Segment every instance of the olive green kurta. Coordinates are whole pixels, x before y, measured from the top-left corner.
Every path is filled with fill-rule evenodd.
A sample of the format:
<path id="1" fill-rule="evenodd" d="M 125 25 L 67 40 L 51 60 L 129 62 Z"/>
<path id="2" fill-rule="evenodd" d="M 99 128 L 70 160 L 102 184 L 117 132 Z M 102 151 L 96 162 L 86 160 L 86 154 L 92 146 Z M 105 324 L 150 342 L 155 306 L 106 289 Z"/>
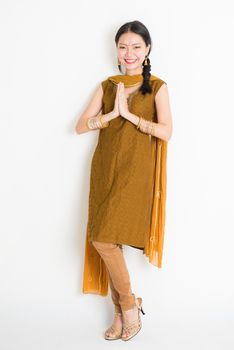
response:
<path id="1" fill-rule="evenodd" d="M 111 120 L 108 127 L 100 129 L 98 141 L 93 157 L 91 165 L 88 221 L 88 240 L 124 244 L 137 248 L 144 249 L 149 237 L 152 206 L 154 182 L 154 174 L 156 143 L 156 138 L 142 132 L 131 122 L 120 116 Z M 150 83 L 153 91 L 152 94 L 142 95 L 140 91 L 136 91 L 129 95 L 128 101 L 129 111 L 148 120 L 157 121 L 157 112 L 155 106 L 155 96 L 164 81 L 156 76 L 151 75 Z M 102 82 L 103 92 L 103 106 L 102 113 L 105 114 L 113 110 L 114 106 L 117 85 L 108 78 Z"/>

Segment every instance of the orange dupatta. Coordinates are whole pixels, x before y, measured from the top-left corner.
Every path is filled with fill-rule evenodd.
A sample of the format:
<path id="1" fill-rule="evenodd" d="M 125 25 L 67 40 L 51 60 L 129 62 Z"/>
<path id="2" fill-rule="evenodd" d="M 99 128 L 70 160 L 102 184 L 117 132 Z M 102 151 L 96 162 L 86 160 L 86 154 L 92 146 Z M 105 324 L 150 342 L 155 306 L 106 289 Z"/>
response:
<path id="1" fill-rule="evenodd" d="M 165 141 L 156 137 L 155 168 L 153 202 L 149 239 L 145 247 L 143 253 L 148 257 L 148 261 L 160 269 L 162 266 L 162 262 L 164 239 L 164 234 L 166 214 L 166 196 L 167 174 L 167 141 Z M 86 236 L 85 251 L 83 277 L 83 282 L 82 293 L 92 293 L 104 296 L 108 295 L 108 275 L 104 261 L 101 258 L 94 246 L 88 240 L 89 233 L 87 225 Z M 127 75 L 117 75 L 108 78 L 117 85 L 121 80 L 126 88 L 139 83 L 144 77 L 140 74 L 131 76 Z M 154 80 L 158 78 L 152 75 L 151 75 L 150 80 Z M 161 84 L 165 82 L 161 80 Z"/>

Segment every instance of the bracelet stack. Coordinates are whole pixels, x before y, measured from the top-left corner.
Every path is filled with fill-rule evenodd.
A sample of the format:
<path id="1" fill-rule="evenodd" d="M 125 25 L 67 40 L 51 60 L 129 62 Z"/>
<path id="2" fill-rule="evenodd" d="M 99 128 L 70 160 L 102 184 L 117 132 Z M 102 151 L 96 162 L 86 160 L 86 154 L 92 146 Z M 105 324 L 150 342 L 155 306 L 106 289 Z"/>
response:
<path id="1" fill-rule="evenodd" d="M 100 115 L 100 116 L 88 118 L 86 123 L 87 127 L 91 130 L 97 129 L 101 129 L 109 126 L 109 122 L 104 122 L 102 121 L 103 115 Z"/>
<path id="2" fill-rule="evenodd" d="M 137 129 L 139 129 L 143 132 L 151 135 L 156 136 L 155 130 L 156 128 L 155 122 L 154 124 L 152 121 L 149 121 L 141 117 L 139 117 L 139 121 L 137 127 Z"/>

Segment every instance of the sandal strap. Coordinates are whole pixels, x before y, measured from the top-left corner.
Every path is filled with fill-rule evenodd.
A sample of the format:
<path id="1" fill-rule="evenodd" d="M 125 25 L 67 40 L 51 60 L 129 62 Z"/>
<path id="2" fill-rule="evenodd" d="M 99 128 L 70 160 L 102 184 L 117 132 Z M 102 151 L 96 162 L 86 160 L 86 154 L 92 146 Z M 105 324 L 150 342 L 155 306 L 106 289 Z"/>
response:
<path id="1" fill-rule="evenodd" d="M 138 318 L 135 320 L 131 322 L 123 320 L 123 331 L 131 331 L 136 329 L 137 330 L 140 326 L 141 328 L 141 319 L 139 313 L 139 307 L 137 304 L 138 312 Z"/>
<path id="2" fill-rule="evenodd" d="M 131 324 L 125 325 L 124 324 L 123 329 L 124 331 L 129 330 L 131 330 L 137 328 L 141 326 L 141 322 L 137 320 L 138 321 Z"/>

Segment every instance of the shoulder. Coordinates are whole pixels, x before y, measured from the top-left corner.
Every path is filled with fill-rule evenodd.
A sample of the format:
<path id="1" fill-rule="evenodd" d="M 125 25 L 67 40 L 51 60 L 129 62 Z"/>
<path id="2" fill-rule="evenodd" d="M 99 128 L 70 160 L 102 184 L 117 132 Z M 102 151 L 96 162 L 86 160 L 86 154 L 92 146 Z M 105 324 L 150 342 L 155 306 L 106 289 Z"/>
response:
<path id="1" fill-rule="evenodd" d="M 158 94 L 159 90 L 162 91 L 166 91 L 167 89 L 167 82 L 162 78 L 156 75 L 151 74 L 150 80 L 152 80 L 152 83 L 153 93 L 156 101 L 156 97 Z"/>
<path id="2" fill-rule="evenodd" d="M 108 85 L 109 82 L 111 86 L 115 85 L 119 84 L 118 83 L 121 79 L 122 75 L 116 74 L 118 75 L 115 75 L 107 76 L 105 80 L 102 81 L 102 85 L 104 86 Z"/>
<path id="3" fill-rule="evenodd" d="M 157 86 L 162 86 L 163 84 L 167 84 L 167 82 L 162 78 L 157 75 L 153 74 L 151 74 L 150 78 L 156 87 Z"/>
<path id="4" fill-rule="evenodd" d="M 104 94 L 107 91 L 112 91 L 113 87 L 117 85 L 120 77 L 122 76 L 120 75 L 112 75 L 110 76 L 106 76 L 101 82 L 101 84 L 103 92 Z"/>
<path id="5" fill-rule="evenodd" d="M 109 76 L 105 77 L 101 82 L 101 84 L 103 91 L 104 93 L 108 84 L 111 80 L 111 78 L 114 76 Z"/>

